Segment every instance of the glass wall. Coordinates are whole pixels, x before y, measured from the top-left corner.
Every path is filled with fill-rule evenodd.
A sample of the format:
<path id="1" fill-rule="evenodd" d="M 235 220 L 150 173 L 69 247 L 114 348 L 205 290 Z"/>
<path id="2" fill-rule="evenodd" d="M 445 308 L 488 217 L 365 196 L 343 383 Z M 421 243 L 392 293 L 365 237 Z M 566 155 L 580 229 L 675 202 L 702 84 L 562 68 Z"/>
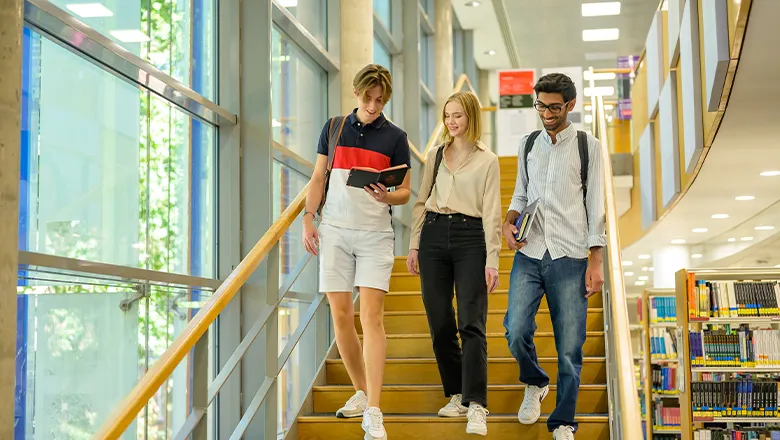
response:
<path id="1" fill-rule="evenodd" d="M 394 72 L 392 66 L 392 57 L 389 51 L 375 35 L 374 38 L 373 43 L 374 63 L 384 66 L 389 70 L 392 76 L 394 76 Z M 393 119 L 392 106 L 393 100 L 391 96 L 390 101 L 385 106 L 383 111 L 386 116 L 392 120 Z M 394 90 L 394 95 L 400 91 Z"/>
<path id="2" fill-rule="evenodd" d="M 327 0 L 278 0 L 278 4 L 282 7 L 286 8 L 311 35 L 326 49 L 328 48 L 328 30 L 327 26 L 328 18 Z"/>
<path id="3" fill-rule="evenodd" d="M 388 30 L 392 29 L 392 17 L 391 0 L 373 0 L 374 12 L 382 23 Z"/>

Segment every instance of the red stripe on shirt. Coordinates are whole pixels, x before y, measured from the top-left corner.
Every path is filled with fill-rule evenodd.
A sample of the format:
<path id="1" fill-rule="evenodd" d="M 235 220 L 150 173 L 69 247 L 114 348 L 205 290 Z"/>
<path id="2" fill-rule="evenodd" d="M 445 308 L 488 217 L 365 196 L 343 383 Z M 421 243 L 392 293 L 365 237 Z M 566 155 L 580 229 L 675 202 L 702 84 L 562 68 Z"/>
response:
<path id="1" fill-rule="evenodd" d="M 390 158 L 384 154 L 374 151 L 358 147 L 352 147 L 338 146 L 336 150 L 333 165 L 333 169 L 350 169 L 354 167 L 368 167 L 380 170 L 390 167 Z"/>

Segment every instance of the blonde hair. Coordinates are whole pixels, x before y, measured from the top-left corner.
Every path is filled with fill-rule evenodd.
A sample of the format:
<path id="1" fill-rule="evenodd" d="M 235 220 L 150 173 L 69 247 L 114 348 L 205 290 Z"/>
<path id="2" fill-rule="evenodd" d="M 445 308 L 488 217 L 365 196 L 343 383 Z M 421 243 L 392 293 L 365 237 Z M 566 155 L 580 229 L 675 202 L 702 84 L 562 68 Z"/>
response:
<path id="1" fill-rule="evenodd" d="M 356 74 L 353 80 L 353 86 L 358 96 L 364 101 L 366 100 L 368 91 L 376 86 L 380 86 L 382 90 L 383 103 L 387 103 L 392 95 L 392 80 L 391 75 L 388 69 L 378 64 L 368 64 Z"/>
<path id="2" fill-rule="evenodd" d="M 446 105 L 453 101 L 459 103 L 462 107 L 468 120 L 468 124 L 465 135 L 468 140 L 474 142 L 480 140 L 482 133 L 481 106 L 476 95 L 470 92 L 456 92 L 448 98 L 442 111 L 441 118 L 442 122 L 445 126 L 440 138 L 440 141 L 444 146 L 449 144 L 454 140 L 446 128 L 446 119 L 445 115 Z"/>

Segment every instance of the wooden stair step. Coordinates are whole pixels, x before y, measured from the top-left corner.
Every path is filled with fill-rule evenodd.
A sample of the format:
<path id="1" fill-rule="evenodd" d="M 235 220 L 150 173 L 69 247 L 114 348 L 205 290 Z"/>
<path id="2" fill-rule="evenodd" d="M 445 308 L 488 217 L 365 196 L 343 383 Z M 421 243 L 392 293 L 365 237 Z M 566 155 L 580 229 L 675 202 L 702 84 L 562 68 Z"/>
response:
<path id="1" fill-rule="evenodd" d="M 425 333 L 430 331 L 426 311 L 386 311 L 384 315 L 384 326 L 387 334 Z M 486 332 L 493 333 L 506 331 L 503 324 L 506 312 L 502 310 L 489 310 L 487 314 Z M 589 331 L 598 331 L 604 329 L 603 308 L 589 308 L 585 327 Z M 551 317 L 549 309 L 539 309 L 536 316 L 537 332 L 553 331 Z M 358 333 L 362 333 L 362 327 L 359 312 L 355 312 L 354 321 Z"/>
<path id="2" fill-rule="evenodd" d="M 387 358 L 434 358 L 430 335 L 426 334 L 387 335 Z M 583 355 L 587 357 L 605 357 L 604 331 L 588 331 L 586 335 L 586 339 L 583 349 Z M 498 357 L 512 357 L 504 333 L 488 333 L 487 337 L 488 353 L 489 358 Z M 557 357 L 557 353 L 552 332 L 535 332 L 535 344 L 538 357 Z"/>
<path id="3" fill-rule="evenodd" d="M 421 289 L 420 278 L 419 276 L 412 275 L 407 272 L 397 273 L 392 275 L 390 282 L 390 291 L 418 291 Z M 499 273 L 499 286 L 504 289 L 508 288 L 509 284 L 510 270 L 501 270 Z"/>
<path id="4" fill-rule="evenodd" d="M 383 384 L 388 385 L 441 384 L 438 367 L 434 358 L 402 358 L 400 359 L 388 359 L 385 364 Z M 509 384 L 519 384 L 519 366 L 514 358 L 488 358 L 488 383 L 492 385 Z M 584 357 L 580 378 L 582 384 L 606 384 L 606 359 L 602 357 Z M 347 385 L 352 384 L 342 359 L 333 359 L 326 362 L 326 373 L 327 383 L 331 385 Z M 557 383 L 558 365 L 557 357 L 544 357 L 539 359 L 539 365 L 549 375 L 552 384 Z"/>
<path id="5" fill-rule="evenodd" d="M 505 251 L 500 253 L 499 258 L 499 269 L 509 271 L 512 269 L 512 265 L 514 260 L 514 253 L 510 251 Z M 404 275 L 408 274 L 408 270 L 406 264 L 407 256 L 396 256 L 394 262 L 393 271 L 393 275 Z"/>
<path id="6" fill-rule="evenodd" d="M 399 385 L 395 386 L 383 386 L 380 407 L 385 414 L 420 414 L 435 413 L 448 402 L 440 385 L 418 385 L 412 386 Z M 517 412 L 523 400 L 525 385 L 489 385 L 488 390 L 488 410 L 497 413 L 508 413 Z M 335 413 L 354 393 L 354 388 L 350 386 L 331 385 L 313 387 L 314 413 Z M 608 397 L 606 385 L 580 385 L 576 411 L 580 413 L 604 413 L 608 411 Z M 555 409 L 557 386 L 551 384 L 549 393 L 542 403 L 541 412 L 550 413 Z"/>
<path id="7" fill-rule="evenodd" d="M 430 413 L 430 415 L 388 415 L 384 417 L 384 425 L 389 439 L 398 440 L 421 440 L 466 438 L 465 429 L 465 420 L 461 418 L 442 418 Z M 320 414 L 298 417 L 298 440 L 359 439 L 363 437 L 360 418 L 348 419 L 340 419 L 331 414 Z M 518 422 L 516 414 L 490 414 L 487 419 L 488 435 L 479 439 L 494 440 L 521 439 L 526 440 L 551 440 L 546 424 L 548 415 L 544 414 L 535 425 L 523 425 Z M 609 440 L 609 420 L 606 414 L 597 415 L 579 415 L 575 417 L 579 426 L 576 438 L 592 440 Z"/>
<path id="8" fill-rule="evenodd" d="M 417 291 L 392 291 L 385 296 L 385 311 L 424 311 L 424 306 L 422 300 L 421 293 L 418 289 Z M 488 294 L 488 305 L 490 309 L 497 310 L 506 310 L 508 305 L 508 289 L 498 289 Z M 599 292 L 589 298 L 588 302 L 589 308 L 600 308 L 603 306 L 601 293 Z M 540 304 L 540 310 L 549 308 L 547 302 L 546 296 L 544 296 Z M 457 303 L 454 299 L 452 303 Z"/>

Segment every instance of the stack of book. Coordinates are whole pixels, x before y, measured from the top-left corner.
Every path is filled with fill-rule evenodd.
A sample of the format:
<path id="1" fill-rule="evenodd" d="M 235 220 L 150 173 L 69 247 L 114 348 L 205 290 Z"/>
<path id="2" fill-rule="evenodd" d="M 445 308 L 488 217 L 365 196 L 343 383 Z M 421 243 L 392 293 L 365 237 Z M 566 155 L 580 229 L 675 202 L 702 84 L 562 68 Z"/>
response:
<path id="1" fill-rule="evenodd" d="M 680 409 L 679 405 L 675 403 L 674 406 L 666 406 L 664 400 L 659 400 L 654 403 L 653 418 L 653 424 L 656 429 L 673 428 L 679 428 L 681 423 L 680 418 Z"/>
<path id="2" fill-rule="evenodd" d="M 723 317 L 775 317 L 780 316 L 780 285 L 775 281 L 717 281 L 695 280 L 693 273 L 689 273 L 689 279 L 687 288 L 689 317 L 693 319 L 698 318 Z"/>
<path id="3" fill-rule="evenodd" d="M 691 393 L 692 413 L 694 417 L 731 417 L 754 418 L 771 418 L 780 417 L 780 411 L 778 407 L 780 388 L 780 381 L 773 379 L 741 378 L 737 379 L 718 381 L 703 381 L 691 382 Z"/>
<path id="4" fill-rule="evenodd" d="M 650 331 L 651 359 L 663 360 L 664 359 L 677 359 L 677 351 L 676 342 L 670 329 L 662 328 L 651 328 Z"/>
<path id="5" fill-rule="evenodd" d="M 718 330 L 689 331 L 691 367 L 735 367 L 744 368 L 767 367 L 780 367 L 780 331 L 772 329 L 751 329 L 745 324 L 736 329 L 727 328 Z"/>
<path id="6" fill-rule="evenodd" d="M 677 394 L 677 367 L 672 367 L 656 365 L 652 365 L 652 371 L 651 375 L 652 383 L 652 393 L 661 394 L 673 395 Z"/>
<path id="7" fill-rule="evenodd" d="M 659 296 L 650 298 L 649 311 L 651 323 L 674 323 L 676 320 L 676 298 L 672 296 Z"/>

